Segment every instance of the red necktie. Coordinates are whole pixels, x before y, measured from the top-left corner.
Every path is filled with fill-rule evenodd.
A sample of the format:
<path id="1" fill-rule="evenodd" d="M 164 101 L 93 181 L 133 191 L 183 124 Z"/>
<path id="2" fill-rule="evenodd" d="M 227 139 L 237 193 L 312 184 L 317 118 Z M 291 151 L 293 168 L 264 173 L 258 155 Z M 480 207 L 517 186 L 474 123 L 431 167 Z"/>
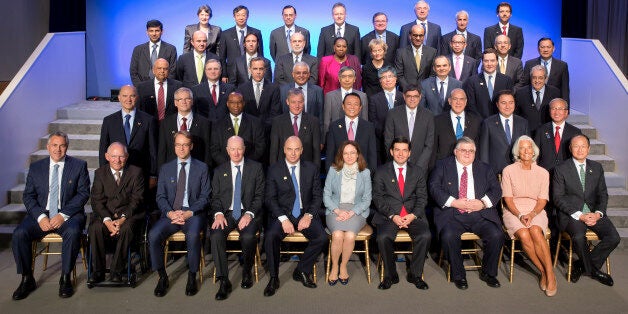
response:
<path id="1" fill-rule="evenodd" d="M 468 177 L 468 175 L 466 167 L 463 167 L 463 172 L 460 179 L 459 194 L 459 199 L 466 199 L 467 197 Z M 465 211 L 461 209 L 457 210 L 461 213 L 465 213 Z"/>
<path id="2" fill-rule="evenodd" d="M 404 194 L 405 181 L 403 175 L 403 168 L 399 168 L 398 183 L 399 188 L 402 198 Z M 404 204 L 402 207 L 399 216 L 402 217 L 403 217 L 408 214 Z"/>
<path id="3" fill-rule="evenodd" d="M 187 118 L 183 117 L 182 119 L 182 123 L 180 129 L 180 131 L 186 131 L 188 130 L 186 122 L 187 120 Z"/>
<path id="4" fill-rule="evenodd" d="M 560 126 L 556 126 L 555 136 L 554 141 L 556 153 L 558 153 L 559 152 L 561 139 L 559 130 L 560 128 Z"/>
<path id="5" fill-rule="evenodd" d="M 349 129 L 347 134 L 348 136 L 348 140 L 353 141 L 355 140 L 355 137 L 353 129 L 353 121 L 350 121 Z"/>
<path id="6" fill-rule="evenodd" d="M 299 133 L 299 131 L 297 123 L 298 116 L 294 116 L 293 129 L 294 135 L 298 137 Z"/>
<path id="7" fill-rule="evenodd" d="M 160 87 L 159 87 L 158 91 L 157 104 L 158 117 L 159 121 L 163 120 L 165 116 L 165 106 L 164 95 L 163 82 L 159 82 Z"/>
<path id="8" fill-rule="evenodd" d="M 503 29 L 502 33 L 503 35 L 507 35 L 506 28 L 507 30 L 507 26 L 503 26 L 502 29 Z"/>
<path id="9" fill-rule="evenodd" d="M 216 88 L 216 84 L 213 84 L 212 87 L 211 96 L 212 94 L 212 99 L 214 103 L 215 106 L 217 106 L 217 99 Z"/>

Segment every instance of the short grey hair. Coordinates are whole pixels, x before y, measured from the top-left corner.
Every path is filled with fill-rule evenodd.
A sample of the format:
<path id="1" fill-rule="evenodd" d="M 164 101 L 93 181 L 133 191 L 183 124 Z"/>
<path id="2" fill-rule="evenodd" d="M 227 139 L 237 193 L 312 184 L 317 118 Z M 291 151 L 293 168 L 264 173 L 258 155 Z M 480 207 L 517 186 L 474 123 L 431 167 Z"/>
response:
<path id="1" fill-rule="evenodd" d="M 544 77 L 547 78 L 547 70 L 544 66 L 539 64 L 532 67 L 530 71 L 530 77 L 532 77 L 532 73 L 535 71 L 542 71 L 544 73 Z"/>
<path id="2" fill-rule="evenodd" d="M 69 146 L 69 140 L 68 136 L 65 132 L 59 131 L 57 131 L 49 135 L 48 142 L 49 145 L 51 138 L 57 136 L 55 137 L 60 137 L 64 138 L 65 142 L 66 145 Z"/>
<path id="3" fill-rule="evenodd" d="M 521 135 L 515 142 L 511 151 L 515 162 L 520 161 L 519 150 L 521 141 L 529 141 L 532 145 L 533 150 L 534 152 L 532 160 L 536 161 L 539 155 L 539 149 L 532 138 L 526 135 Z"/>
<path id="4" fill-rule="evenodd" d="M 347 71 L 351 71 L 354 77 L 356 77 L 356 70 L 349 66 L 342 66 L 338 73 L 338 77 L 340 77 L 342 74 L 343 73 Z"/>
<path id="5" fill-rule="evenodd" d="M 464 136 L 457 140 L 455 147 L 455 149 L 457 149 L 463 144 L 472 144 L 476 147 L 477 147 L 475 141 L 469 137 L 465 136 Z"/>
<path id="6" fill-rule="evenodd" d="M 293 66 L 293 72 L 295 67 L 296 68 L 298 66 L 302 66 L 307 68 L 309 73 L 310 69 L 310 66 L 306 62 L 300 61 L 296 63 Z"/>

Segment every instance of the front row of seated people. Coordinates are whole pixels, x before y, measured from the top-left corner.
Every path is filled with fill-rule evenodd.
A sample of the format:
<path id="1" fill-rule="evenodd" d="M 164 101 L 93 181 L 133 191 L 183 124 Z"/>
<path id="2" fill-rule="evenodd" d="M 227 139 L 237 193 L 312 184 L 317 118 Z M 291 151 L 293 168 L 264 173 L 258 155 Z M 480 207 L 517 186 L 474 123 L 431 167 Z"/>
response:
<path id="1" fill-rule="evenodd" d="M 263 295 L 272 297 L 280 286 L 278 272 L 281 239 L 297 231 L 301 232 L 309 241 L 292 277 L 310 289 L 316 287 L 312 277 L 313 266 L 324 247 L 327 238 L 319 212 L 322 202 L 326 208 L 326 221 L 331 233 L 331 268 L 328 285 L 349 284 L 347 261 L 353 250 L 356 235 L 365 225 L 372 199 L 375 212 L 373 223 L 377 230 L 377 242 L 385 270 L 379 289 L 388 289 L 399 281 L 392 246 L 397 230 L 406 230 L 412 239 L 413 247 L 406 279 L 420 290 L 429 289 L 422 277 L 424 264 L 431 237 L 425 211 L 429 191 L 437 206 L 434 210 L 435 226 L 456 287 L 463 290 L 468 288 L 461 250 L 461 233 L 473 232 L 483 240 L 483 257 L 480 278 L 489 286 L 498 288 L 497 269 L 504 237 L 497 207 L 504 198 L 503 221 L 508 235 L 520 240 L 527 255 L 540 272 L 539 286 L 548 297 L 557 294 L 557 285 L 545 236 L 549 224 L 545 208 L 549 199 L 549 173 L 535 163 L 539 150 L 531 139 L 525 135 L 517 139 L 512 151 L 517 160 L 504 169 L 501 187 L 497 177 L 489 165 L 476 159 L 476 144 L 468 136 L 457 140 L 453 156 L 438 161 L 428 179 L 422 169 L 408 162 L 413 149 L 408 138 L 394 138 L 389 150 L 393 159 L 378 169 L 371 184 L 370 173 L 358 144 L 352 141 L 344 142 L 338 150 L 322 190 L 318 167 L 301 159 L 303 145 L 297 136 L 288 137 L 283 147 L 284 159 L 270 166 L 265 177 L 261 164 L 244 157 L 245 147 L 242 138 L 235 136 L 228 139 L 226 150 L 230 160 L 216 168 L 210 183 L 208 165 L 191 157 L 193 142 L 189 131 L 177 131 L 174 136 L 175 159 L 163 165 L 159 173 L 157 188 L 157 205 L 162 215 L 148 234 L 152 267 L 160 275 L 154 294 L 162 297 L 168 292 L 169 282 L 163 259 L 164 241 L 178 230 L 186 234 L 188 277 L 185 295 L 196 295 L 202 239 L 211 220 L 209 235 L 220 286 L 215 298 L 221 300 L 227 299 L 232 289 L 229 279 L 225 240 L 230 231 L 238 229 L 243 251 L 242 289 L 250 288 L 253 284 L 251 272 L 264 204 L 268 212 L 268 224 L 265 230 L 264 244 L 270 276 Z M 18 273 L 22 275 L 21 283 L 12 296 L 14 300 L 24 299 L 37 288 L 32 269 L 32 243 L 50 233 L 57 233 L 63 238 L 61 275 L 59 297 L 70 298 L 75 291 L 70 277 L 79 250 L 85 219 L 84 207 L 90 195 L 87 163 L 66 155 L 69 142 L 66 134 L 57 132 L 50 135 L 47 146 L 50 157 L 30 164 L 24 195 L 27 215 L 13 233 L 12 246 Z M 570 147 L 573 157 L 555 167 L 551 193 L 558 212 L 558 224 L 573 239 L 575 251 L 579 258 L 571 272 L 573 283 L 584 274 L 611 287 L 614 279 L 598 270 L 621 239 L 606 213 L 608 196 L 602 166 L 588 158 L 590 140 L 582 134 L 571 138 Z M 111 263 L 109 281 L 120 282 L 127 256 L 126 251 L 134 236 L 133 225 L 143 218 L 141 206 L 145 181 L 138 168 L 127 164 L 128 152 L 123 144 L 116 142 L 109 145 L 105 158 L 110 162 L 96 170 L 91 196 L 94 213 L 89 230 L 94 272 L 88 280 L 93 284 L 104 280 L 106 241 L 118 240 Z M 590 252 L 585 236 L 588 229 L 599 235 L 600 243 Z M 204 210 L 211 206 L 209 217 Z"/>

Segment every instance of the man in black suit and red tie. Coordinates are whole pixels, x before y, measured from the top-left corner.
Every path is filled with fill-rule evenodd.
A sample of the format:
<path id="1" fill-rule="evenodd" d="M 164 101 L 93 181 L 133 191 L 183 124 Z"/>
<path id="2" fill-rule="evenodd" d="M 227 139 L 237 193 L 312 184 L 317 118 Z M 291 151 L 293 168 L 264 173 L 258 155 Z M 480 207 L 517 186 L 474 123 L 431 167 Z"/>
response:
<path id="1" fill-rule="evenodd" d="M 194 112 L 206 118 L 212 123 L 213 123 L 223 118 L 227 115 L 227 109 L 226 104 L 228 95 L 235 90 L 234 84 L 224 83 L 220 81 L 222 66 L 220 62 L 216 59 L 210 59 L 205 64 L 205 74 L 208 80 L 191 88 L 194 95 Z"/>
<path id="2" fill-rule="evenodd" d="M 497 276 L 498 265 L 504 240 L 501 221 L 496 207 L 500 204 L 502 190 L 496 176 L 489 165 L 475 159 L 476 146 L 473 140 L 467 137 L 462 137 L 457 142 L 453 156 L 438 161 L 434 169 L 430 174 L 429 187 L 430 194 L 438 206 L 434 211 L 434 220 L 444 254 L 450 264 L 451 276 L 457 288 L 464 290 L 468 288 L 461 250 L 461 234 L 465 232 L 473 232 L 481 238 L 483 243 L 483 249 L 482 268 L 480 272 L 480 280 L 485 281 L 488 286 L 496 288 L 500 286 Z"/>
<path id="3" fill-rule="evenodd" d="M 569 144 L 572 138 L 577 135 L 582 134 L 580 129 L 566 122 L 569 114 L 569 107 L 565 100 L 560 98 L 550 101 L 548 108 L 551 119 L 551 121 L 544 124 L 537 129 L 534 138 L 536 144 L 539 148 L 539 155 L 537 159 L 537 164 L 551 172 L 552 169 L 563 161 L 572 157 L 571 152 L 569 148 Z"/>
<path id="4" fill-rule="evenodd" d="M 497 5 L 496 14 L 499 19 L 499 23 L 485 28 L 484 33 L 484 49 L 490 48 L 494 47 L 496 37 L 501 34 L 508 36 L 511 40 L 512 47 L 509 54 L 519 59 L 522 58 L 524 42 L 523 32 L 521 28 L 510 23 L 510 21 L 512 14 L 512 6 L 507 2 L 502 2 Z"/>
<path id="5" fill-rule="evenodd" d="M 514 84 L 511 78 L 497 71 L 498 60 L 497 59 L 498 52 L 492 48 L 488 48 L 483 52 L 482 63 L 482 72 L 469 78 L 464 82 L 463 87 L 467 95 L 469 108 L 477 113 L 484 119 L 492 115 L 497 113 L 497 109 L 494 104 L 497 97 L 498 92 L 504 90 L 513 90 Z"/>
<path id="6" fill-rule="evenodd" d="M 137 85 L 138 101 L 138 106 L 139 110 L 143 111 L 153 116 L 160 123 L 167 116 L 177 112 L 174 103 L 174 94 L 176 90 L 183 86 L 181 82 L 173 79 L 168 78 L 169 74 L 169 64 L 165 59 L 161 58 L 155 61 L 153 68 L 154 80 L 145 81 Z"/>
<path id="7" fill-rule="evenodd" d="M 422 280 L 423 269 L 427 250 L 431 240 L 431 235 L 425 209 L 427 202 L 427 192 L 425 171 L 418 166 L 408 162 L 411 151 L 410 139 L 403 137 L 393 139 L 389 152 L 394 159 L 379 168 L 375 174 L 373 185 L 373 195 L 376 211 L 373 221 L 377 229 L 377 244 L 383 260 L 385 273 L 383 281 L 379 284 L 378 289 L 386 290 L 400 281 L 397 273 L 393 247 L 395 238 L 399 230 L 406 230 L 412 239 L 412 254 L 406 278 L 408 282 L 415 285 L 418 289 L 425 290 L 429 288 L 426 282 Z"/>

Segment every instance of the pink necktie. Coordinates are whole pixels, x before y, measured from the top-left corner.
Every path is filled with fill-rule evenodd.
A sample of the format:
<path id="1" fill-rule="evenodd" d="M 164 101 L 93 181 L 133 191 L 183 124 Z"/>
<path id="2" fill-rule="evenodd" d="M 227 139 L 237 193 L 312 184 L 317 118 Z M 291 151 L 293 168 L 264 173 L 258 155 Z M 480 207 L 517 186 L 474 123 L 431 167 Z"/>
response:
<path id="1" fill-rule="evenodd" d="M 355 140 L 355 134 L 354 136 L 353 126 L 354 122 L 352 121 L 351 120 L 349 127 L 348 134 L 347 132 L 348 138 L 348 140 L 353 141 Z"/>
<path id="2" fill-rule="evenodd" d="M 467 197 L 468 177 L 468 175 L 466 167 L 463 167 L 463 172 L 461 176 L 459 190 L 459 199 L 466 199 Z M 465 211 L 461 209 L 457 210 L 461 213 L 465 213 Z"/>
<path id="3" fill-rule="evenodd" d="M 294 121 L 292 126 L 293 126 L 294 135 L 297 136 L 299 135 L 299 131 L 297 123 L 298 116 L 294 116 Z"/>
<path id="4" fill-rule="evenodd" d="M 457 80 L 460 80 L 461 72 L 461 67 L 460 56 L 456 56 L 455 67 L 455 75 Z"/>

